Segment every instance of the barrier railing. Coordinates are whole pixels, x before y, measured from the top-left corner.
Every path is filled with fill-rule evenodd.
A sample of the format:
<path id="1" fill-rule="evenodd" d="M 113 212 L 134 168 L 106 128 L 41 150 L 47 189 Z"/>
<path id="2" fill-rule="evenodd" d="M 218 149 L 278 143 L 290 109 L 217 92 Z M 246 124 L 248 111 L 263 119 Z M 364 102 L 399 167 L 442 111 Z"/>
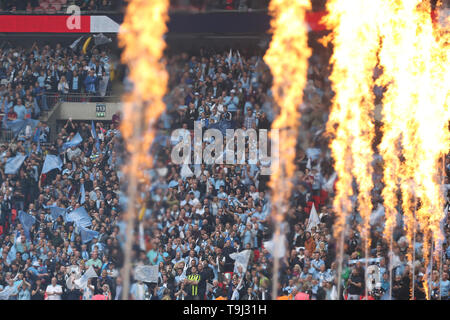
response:
<path id="1" fill-rule="evenodd" d="M 103 96 L 97 95 L 90 95 L 85 93 L 77 94 L 70 93 L 70 94 L 53 93 L 47 95 L 47 104 L 50 110 L 59 102 L 78 102 L 82 103 L 95 102 L 119 102 L 121 98 L 120 96 L 112 95 L 107 95 Z"/>

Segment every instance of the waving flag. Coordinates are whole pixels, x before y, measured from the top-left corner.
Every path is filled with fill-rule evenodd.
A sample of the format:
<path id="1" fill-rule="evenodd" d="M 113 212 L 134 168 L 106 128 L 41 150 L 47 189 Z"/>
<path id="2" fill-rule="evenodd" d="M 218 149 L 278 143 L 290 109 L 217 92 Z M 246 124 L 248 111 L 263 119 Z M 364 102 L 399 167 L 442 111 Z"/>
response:
<path id="1" fill-rule="evenodd" d="M 8 253 L 7 258 L 7 263 L 11 264 L 16 258 L 16 255 L 17 251 L 15 246 L 15 242 L 11 247 Z"/>
<path id="2" fill-rule="evenodd" d="M 19 154 L 14 157 L 10 158 L 7 159 L 5 166 L 5 174 L 16 174 L 22 165 L 24 161 L 27 156 L 25 155 L 21 155 Z"/>
<path id="3" fill-rule="evenodd" d="M 95 141 L 95 144 L 97 152 L 100 152 L 100 146 L 99 139 L 96 132 L 95 127 L 93 120 L 91 120 L 91 134 Z"/>
<path id="4" fill-rule="evenodd" d="M 79 229 L 82 240 L 83 243 L 87 243 L 91 241 L 93 239 L 98 237 L 99 236 L 99 232 L 85 228 L 86 227 L 80 227 Z"/>
<path id="5" fill-rule="evenodd" d="M 5 114 L 4 120 L 4 124 L 6 128 L 11 130 L 16 137 L 26 126 L 26 120 L 19 120 L 19 119 L 8 121 L 6 116 Z"/>
<path id="6" fill-rule="evenodd" d="M 309 218 L 308 223 L 306 230 L 310 232 L 312 228 L 317 226 L 320 222 L 319 216 L 318 215 L 314 204 L 313 203 L 311 210 Z"/>
<path id="7" fill-rule="evenodd" d="M 10 296 L 16 293 L 17 293 L 17 288 L 15 286 L 9 287 L 11 286 L 7 286 L 4 290 L 0 292 L 0 300 L 8 300 Z"/>
<path id="8" fill-rule="evenodd" d="M 243 66 L 243 64 L 241 56 L 239 51 L 238 49 L 237 53 L 239 61 L 239 63 L 241 66 L 242 68 Z"/>
<path id="9" fill-rule="evenodd" d="M 85 188 L 84 184 L 85 183 L 81 184 L 80 191 L 80 204 L 84 204 L 85 202 Z"/>
<path id="10" fill-rule="evenodd" d="M 53 220 L 55 220 L 60 216 L 61 216 L 65 217 L 66 209 L 55 206 L 51 206 L 47 208 L 51 209 L 50 210 L 50 214 Z"/>
<path id="11" fill-rule="evenodd" d="M 47 155 L 44 162 L 41 174 L 44 174 L 56 168 L 60 170 L 61 170 L 63 165 L 62 161 L 59 156 L 55 155 Z"/>
<path id="12" fill-rule="evenodd" d="M 139 281 L 147 282 L 152 283 L 152 282 L 157 283 L 158 281 L 158 275 L 159 267 L 158 265 L 152 266 L 148 265 L 144 265 L 142 266 L 137 266 L 135 269 L 135 279 Z"/>
<path id="13" fill-rule="evenodd" d="M 41 111 L 36 99 L 35 97 L 34 100 L 33 104 L 34 108 L 34 113 L 37 115 L 39 115 Z"/>
<path id="14" fill-rule="evenodd" d="M 74 283 L 78 288 L 82 289 L 86 287 L 88 282 L 88 279 L 96 277 L 98 277 L 93 267 L 94 266 L 90 266 L 88 270 L 78 279 L 74 281 Z"/>
<path id="15" fill-rule="evenodd" d="M 231 48 L 228 56 L 226 60 L 226 62 L 228 63 L 230 70 L 232 66 L 232 51 Z"/>
<path id="16" fill-rule="evenodd" d="M 271 255 L 279 259 L 284 257 L 286 254 L 286 247 L 285 242 L 286 244 L 286 238 L 284 234 L 280 235 L 280 239 L 276 244 L 273 238 L 271 240 L 264 242 L 264 248 L 268 250 Z"/>
<path id="17" fill-rule="evenodd" d="M 31 128 L 33 131 L 35 127 L 36 128 L 39 123 L 39 120 L 30 119 L 22 120 L 17 119 L 15 120 L 8 121 L 6 115 L 4 118 L 4 125 L 6 128 L 11 130 L 16 137 L 21 131 L 25 129 L 28 124 Z"/>
<path id="18" fill-rule="evenodd" d="M 32 141 L 36 143 L 37 141 L 37 145 L 36 152 L 41 152 L 40 141 L 41 128 L 39 127 L 38 127 L 35 132 L 35 136 L 34 134 L 33 139 Z"/>
<path id="19" fill-rule="evenodd" d="M 92 221 L 89 215 L 84 207 L 79 207 L 70 213 L 66 215 L 66 222 L 74 222 L 77 227 L 82 227 L 86 228 L 92 225 Z"/>
<path id="20" fill-rule="evenodd" d="M 75 51 L 77 47 L 80 42 L 84 37 L 85 36 L 81 36 L 81 37 L 74 41 L 69 47 L 73 50 Z"/>
<path id="21" fill-rule="evenodd" d="M 235 260 L 234 267 L 234 272 L 236 272 L 238 271 L 238 267 L 241 266 L 242 267 L 242 271 L 244 272 L 248 269 L 247 268 L 251 253 L 251 250 L 245 250 L 239 253 L 233 253 L 229 255 L 230 258 L 234 260 Z"/>
<path id="22" fill-rule="evenodd" d="M 25 212 L 20 210 L 19 213 L 18 217 L 20 221 L 23 226 L 25 233 L 27 239 L 30 239 L 30 232 L 31 228 L 34 224 L 36 221 L 35 217 L 34 217 L 29 214 Z"/>
<path id="23" fill-rule="evenodd" d="M 69 142 L 65 142 L 62 147 L 62 151 L 66 151 L 65 150 L 74 146 L 76 146 L 82 142 L 83 140 L 80 134 L 78 132 Z"/>

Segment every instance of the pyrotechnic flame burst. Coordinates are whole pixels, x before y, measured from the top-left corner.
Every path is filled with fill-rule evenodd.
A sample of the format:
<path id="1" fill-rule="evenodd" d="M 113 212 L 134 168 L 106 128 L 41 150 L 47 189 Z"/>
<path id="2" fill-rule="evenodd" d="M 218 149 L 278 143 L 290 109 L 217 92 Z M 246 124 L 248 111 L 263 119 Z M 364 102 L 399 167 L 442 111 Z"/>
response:
<path id="1" fill-rule="evenodd" d="M 163 98 L 166 92 L 168 75 L 162 60 L 165 47 L 164 35 L 167 31 L 166 23 L 168 19 L 169 0 L 130 0 L 125 17 L 119 35 L 120 44 L 124 49 L 121 61 L 129 65 L 129 77 L 133 84 L 133 91 L 124 95 L 123 119 L 121 127 L 121 131 L 130 155 L 129 164 L 123 168 L 128 177 L 128 200 L 126 253 L 126 262 L 130 260 L 132 236 L 136 212 L 135 204 L 142 202 L 138 190 L 139 184 L 150 185 L 150 178 L 146 173 L 152 166 L 153 159 L 149 152 L 156 133 L 155 124 L 165 109 Z M 128 284 L 124 281 L 124 293 L 128 293 Z M 129 276 L 129 270 L 125 270 L 126 280 Z"/>
<path id="2" fill-rule="evenodd" d="M 333 44 L 334 50 L 331 60 L 333 70 L 330 78 L 335 95 L 332 104 L 327 130 L 333 137 L 331 144 L 332 154 L 338 176 L 334 206 L 338 218 L 335 225 L 334 234 L 336 239 L 343 236 L 346 218 L 353 210 L 350 198 L 353 196 L 352 183 L 354 177 L 358 186 L 358 207 L 362 220 L 360 231 L 365 243 L 366 254 L 369 247 L 370 233 L 369 219 L 372 211 L 371 192 L 373 188 L 372 174 L 373 170 L 371 165 L 373 158 L 372 143 L 374 136 L 374 126 L 372 120 L 374 105 L 373 82 L 374 70 L 377 64 L 377 52 L 379 45 L 378 29 L 376 24 L 378 17 L 381 13 L 377 2 L 372 0 L 347 1 L 343 0 L 332 0 L 327 3 L 328 14 L 325 18 L 325 22 L 332 31 L 330 38 Z"/>
<path id="3" fill-rule="evenodd" d="M 439 251 L 441 241 L 443 236 L 440 229 L 440 222 L 443 218 L 444 199 L 440 190 L 439 159 L 449 151 L 448 110 L 449 80 L 449 48 L 446 40 L 447 34 L 433 28 L 430 3 L 422 0 L 386 0 L 381 2 L 384 13 L 380 20 L 380 29 L 383 40 L 380 52 L 380 65 L 385 69 L 379 80 L 381 84 L 387 87 L 383 102 L 384 107 L 383 112 L 384 118 L 383 139 L 380 150 L 384 159 L 384 179 L 385 187 L 383 191 L 384 205 L 386 209 L 386 219 L 385 236 L 390 239 L 395 222 L 397 200 L 396 195 L 399 182 L 402 195 L 402 205 L 409 244 L 413 244 L 413 236 L 416 231 L 416 220 L 425 237 L 423 249 L 425 265 L 429 264 L 431 246 L 434 241 L 435 248 Z M 424 287 L 429 298 L 427 279 Z"/>
<path id="4" fill-rule="evenodd" d="M 280 233 L 280 224 L 284 219 L 284 215 L 288 209 L 288 202 L 292 187 L 292 178 L 295 172 L 295 149 L 297 141 L 300 114 L 299 109 L 303 99 L 303 92 L 307 79 L 308 60 L 311 54 L 311 50 L 308 46 L 308 31 L 305 22 L 305 11 L 311 7 L 310 0 L 272 0 L 269 7 L 270 12 L 273 18 L 271 22 L 273 37 L 269 48 L 264 59 L 271 69 L 273 77 L 272 91 L 275 102 L 279 109 L 279 113 L 272 125 L 272 129 L 279 130 L 279 141 L 271 141 L 278 144 L 281 156 L 277 159 L 272 158 L 272 173 L 270 183 L 272 191 L 272 216 L 276 225 L 275 240 L 279 239 Z M 278 269 L 274 267 L 274 276 L 277 277 Z M 277 286 L 275 278 L 274 289 Z"/>

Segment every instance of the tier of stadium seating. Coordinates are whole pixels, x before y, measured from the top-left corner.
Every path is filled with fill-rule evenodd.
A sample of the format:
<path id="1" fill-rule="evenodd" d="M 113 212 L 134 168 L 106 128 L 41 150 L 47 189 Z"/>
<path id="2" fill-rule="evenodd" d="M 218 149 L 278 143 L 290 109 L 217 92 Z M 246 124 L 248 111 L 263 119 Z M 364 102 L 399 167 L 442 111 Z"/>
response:
<path id="1" fill-rule="evenodd" d="M 58 12 L 65 8 L 67 5 L 67 0 L 42 0 L 40 1 L 39 2 L 39 6 L 33 9 L 30 5 L 27 8 L 27 12 L 42 13 L 53 14 Z"/>

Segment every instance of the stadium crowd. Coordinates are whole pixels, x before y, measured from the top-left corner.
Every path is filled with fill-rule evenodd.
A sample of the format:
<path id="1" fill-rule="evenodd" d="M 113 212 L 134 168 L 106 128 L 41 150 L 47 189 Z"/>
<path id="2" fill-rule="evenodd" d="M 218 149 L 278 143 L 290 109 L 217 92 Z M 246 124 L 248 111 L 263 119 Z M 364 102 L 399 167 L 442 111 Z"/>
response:
<path id="1" fill-rule="evenodd" d="M 271 92 L 271 75 L 261 56 L 236 51 L 219 53 L 202 48 L 197 55 L 175 54 L 168 57 L 167 66 L 170 75 L 169 92 L 166 98 L 167 110 L 162 117 L 153 147 L 154 167 L 150 172 L 153 181 L 150 187 L 140 190 L 144 195 L 132 247 L 133 269 L 140 266 L 158 266 L 157 282 L 138 281 L 133 271 L 130 299 L 140 300 L 184 300 L 225 299 L 254 300 L 283 299 L 338 299 L 337 285 L 336 241 L 332 238 L 334 215 L 331 204 L 334 192 L 334 176 L 326 139 L 322 137 L 332 93 L 328 79 L 328 55 L 323 50 L 312 55 L 302 112 L 303 129 L 300 133 L 296 160 L 297 168 L 290 208 L 283 224 L 285 235 L 277 295 L 272 297 L 273 265 L 273 223 L 270 216 L 269 176 L 261 175 L 261 163 L 240 165 L 174 165 L 171 160 L 171 147 L 178 142 L 171 139 L 172 131 L 181 127 L 191 131 L 198 120 L 204 128 L 240 128 L 269 129 L 276 114 Z M 124 162 L 123 143 L 119 132 L 120 114 L 115 114 L 110 125 L 97 122 L 92 131 L 92 123 L 69 121 L 57 132 L 57 139 L 42 147 L 32 134 L 1 146 L 0 195 L 2 199 L 0 221 L 0 296 L 9 299 L 114 299 L 121 299 L 123 287 L 122 269 L 124 262 L 124 179 L 121 166 Z M 355 212 L 350 220 L 345 243 L 342 296 L 359 300 L 364 293 L 364 257 L 378 267 L 379 286 L 371 289 L 371 298 L 385 298 L 389 290 L 389 273 L 391 266 L 394 277 L 392 293 L 394 299 L 408 299 L 411 268 L 406 258 L 408 244 L 401 229 L 396 230 L 392 255 L 382 237 L 383 216 L 374 213 L 370 257 L 365 257 L 358 229 L 359 215 Z M 450 251 L 446 241 L 441 281 L 435 264 L 432 271 L 433 296 L 448 299 Z M 420 233 L 416 243 L 416 299 L 424 299 L 423 278 L 430 270 L 423 264 Z M 28 155 L 16 173 L 6 174 L 7 160 L 18 155 Z M 239 268 L 234 258 L 245 250 L 250 250 L 247 268 Z M 86 226 L 72 217 L 85 209 L 88 216 Z M 9 92 L 20 91 L 22 84 L 12 81 L 5 85 Z M 49 155 L 59 158 L 58 162 L 43 174 Z M 380 164 L 373 177 L 379 193 L 381 189 Z M 70 68 L 55 61 L 54 75 Z M 14 66 L 6 68 L 7 79 L 12 79 Z M 32 53 L 25 59 L 15 57 L 21 61 L 46 55 Z M 14 57 L 14 52 L 7 52 L 4 64 Z M 91 63 L 79 57 L 81 67 Z M 73 66 L 73 58 L 63 60 Z M 444 227 L 448 239 L 448 219 Z M 82 139 L 75 143 L 77 132 Z"/>
<path id="2" fill-rule="evenodd" d="M 50 13 L 65 12 L 67 7 L 71 5 L 76 5 L 83 11 L 110 11 L 122 7 L 123 5 L 122 1 L 100 0 L 0 0 L 0 10 L 8 12 L 21 12 Z"/>
<path id="3" fill-rule="evenodd" d="M 0 48 L 0 112 L 7 115 L 9 120 L 18 119 L 22 120 L 26 118 L 38 119 L 42 110 L 46 111 L 50 109 L 54 103 L 60 99 L 64 99 L 67 95 L 104 96 L 111 90 L 110 76 L 113 62 L 106 50 L 101 50 L 96 47 L 89 51 L 76 50 L 76 47 L 64 47 L 59 43 L 54 46 L 46 45 L 40 45 L 36 42 L 29 48 L 22 48 L 9 45 Z"/>

